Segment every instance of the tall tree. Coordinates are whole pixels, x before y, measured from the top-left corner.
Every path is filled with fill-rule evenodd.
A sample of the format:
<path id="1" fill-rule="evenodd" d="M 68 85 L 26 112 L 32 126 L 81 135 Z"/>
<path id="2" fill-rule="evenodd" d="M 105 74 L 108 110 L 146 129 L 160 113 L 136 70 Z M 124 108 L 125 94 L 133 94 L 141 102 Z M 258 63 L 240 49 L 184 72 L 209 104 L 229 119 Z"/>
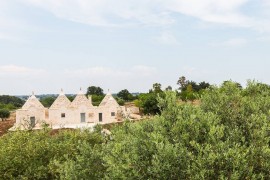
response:
<path id="1" fill-rule="evenodd" d="M 185 89 L 187 85 L 186 78 L 185 76 L 181 76 L 177 82 L 177 85 L 181 86 L 179 88 L 180 90 L 184 90 Z"/>
<path id="2" fill-rule="evenodd" d="M 160 83 L 157 83 L 153 84 L 152 92 L 153 91 L 154 93 L 158 93 L 162 92 L 162 88 L 161 90 L 162 86 Z"/>
<path id="3" fill-rule="evenodd" d="M 91 86 L 89 87 L 88 87 L 86 95 L 92 95 L 103 96 L 104 94 L 103 89 L 99 87 L 95 86 Z"/>
<path id="4" fill-rule="evenodd" d="M 124 100 L 125 101 L 132 101 L 133 99 L 133 95 L 126 89 L 122 90 L 117 94 L 117 98 L 118 97 Z"/>
<path id="5" fill-rule="evenodd" d="M 172 91 L 172 87 L 171 86 L 167 86 L 169 87 L 165 88 L 166 91 Z"/>
<path id="6" fill-rule="evenodd" d="M 199 84 L 200 89 L 208 89 L 206 88 L 210 87 L 210 84 L 205 82 L 205 81 L 201 82 Z"/>

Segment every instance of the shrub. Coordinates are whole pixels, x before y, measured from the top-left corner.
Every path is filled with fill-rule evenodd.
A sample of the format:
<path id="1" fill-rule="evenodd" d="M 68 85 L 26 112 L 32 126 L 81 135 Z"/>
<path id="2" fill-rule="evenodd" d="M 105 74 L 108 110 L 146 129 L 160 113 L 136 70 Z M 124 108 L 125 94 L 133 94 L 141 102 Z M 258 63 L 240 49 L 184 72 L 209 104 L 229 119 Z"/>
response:
<path id="1" fill-rule="evenodd" d="M 0 119 L 5 120 L 9 118 L 10 117 L 10 113 L 9 110 L 5 109 L 0 109 Z"/>

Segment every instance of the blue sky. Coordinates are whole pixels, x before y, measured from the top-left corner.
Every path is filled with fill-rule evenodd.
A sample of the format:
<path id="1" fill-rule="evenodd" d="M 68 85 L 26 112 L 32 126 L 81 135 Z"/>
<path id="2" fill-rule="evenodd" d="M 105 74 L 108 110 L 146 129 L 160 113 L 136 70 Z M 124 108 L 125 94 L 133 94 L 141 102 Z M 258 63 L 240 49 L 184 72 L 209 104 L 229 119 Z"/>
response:
<path id="1" fill-rule="evenodd" d="M 127 0 L 26 0 L 0 0 L 0 94 L 9 94 L 14 95 L 29 94 L 34 90 L 36 94 L 53 93 L 58 93 L 62 87 L 66 93 L 76 93 L 81 86 L 84 90 L 90 85 L 101 86 L 106 92 L 108 88 L 114 93 L 126 88 L 133 92 L 144 92 L 149 90 L 154 82 L 160 82 L 164 88 L 169 85 L 177 89 L 176 80 L 183 75 L 190 79 L 198 82 L 207 81 L 213 84 L 219 84 L 225 80 L 231 79 L 245 85 L 247 79 L 253 79 L 270 84 L 270 18 L 270 1 L 266 0 L 140 0 L 133 1 Z"/>

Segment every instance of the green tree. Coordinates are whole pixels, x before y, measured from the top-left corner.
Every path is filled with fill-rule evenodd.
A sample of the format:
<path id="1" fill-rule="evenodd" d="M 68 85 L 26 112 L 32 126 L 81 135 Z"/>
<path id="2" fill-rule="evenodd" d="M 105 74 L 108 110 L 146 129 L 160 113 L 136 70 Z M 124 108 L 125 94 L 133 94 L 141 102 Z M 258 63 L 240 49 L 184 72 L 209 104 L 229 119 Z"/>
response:
<path id="1" fill-rule="evenodd" d="M 170 86 L 169 85 L 166 89 L 165 87 L 165 91 L 172 91 L 174 89 Z"/>
<path id="2" fill-rule="evenodd" d="M 0 103 L 3 104 L 7 105 L 8 104 L 12 105 L 17 108 L 19 108 L 23 106 L 24 102 L 24 101 L 19 98 L 18 98 L 14 96 L 3 95 L 1 96 L 0 97 Z"/>
<path id="3" fill-rule="evenodd" d="M 162 85 L 159 83 L 154 83 L 152 88 L 152 92 L 155 93 L 161 93 L 162 91 Z"/>
<path id="4" fill-rule="evenodd" d="M 143 112 L 144 114 L 148 114 L 155 115 L 160 113 L 160 110 L 158 106 L 158 102 L 157 99 L 158 95 L 154 93 L 149 93 L 145 94 L 141 94 L 138 96 L 138 100 L 135 101 L 135 105 L 139 107 Z"/>
<path id="5" fill-rule="evenodd" d="M 72 102 L 75 98 L 75 96 L 73 95 L 68 95 L 67 98 Z"/>
<path id="6" fill-rule="evenodd" d="M 6 109 L 0 109 L 0 118 L 2 121 L 8 119 L 10 116 L 10 111 Z"/>
<path id="7" fill-rule="evenodd" d="M 46 130 L 41 131 L 19 131 L 8 134 L 0 138 L 0 179 L 102 179 L 106 168 L 102 159 L 102 144 L 106 142 L 100 131 L 94 131 L 94 132 L 78 130 L 60 131 L 56 134 L 52 135 L 50 131 Z"/>
<path id="8" fill-rule="evenodd" d="M 86 96 L 91 96 L 92 100 L 92 103 L 94 106 L 98 106 L 101 102 L 105 96 L 104 92 L 103 94 L 103 89 L 99 87 L 95 86 L 92 86 L 88 87 L 87 91 Z"/>
<path id="9" fill-rule="evenodd" d="M 87 96 L 90 95 L 104 96 L 104 93 L 102 88 L 95 86 L 91 86 L 87 88 L 87 93 L 86 94 Z"/>
<path id="10" fill-rule="evenodd" d="M 199 83 L 199 88 L 200 90 L 209 88 L 210 86 L 210 84 L 204 81 Z"/>
<path id="11" fill-rule="evenodd" d="M 185 90 L 186 86 L 187 86 L 186 77 L 184 76 L 182 76 L 178 79 L 177 84 L 177 85 L 181 86 L 179 88 L 179 90 Z"/>
<path id="12" fill-rule="evenodd" d="M 124 100 L 125 101 L 133 101 L 134 99 L 133 95 L 126 89 L 122 90 L 117 94 L 117 98 L 118 97 Z"/>
<path id="13" fill-rule="evenodd" d="M 56 99 L 56 97 L 54 96 L 46 96 L 48 97 L 41 98 L 40 101 L 43 105 L 43 106 L 48 107 L 50 107 Z"/>

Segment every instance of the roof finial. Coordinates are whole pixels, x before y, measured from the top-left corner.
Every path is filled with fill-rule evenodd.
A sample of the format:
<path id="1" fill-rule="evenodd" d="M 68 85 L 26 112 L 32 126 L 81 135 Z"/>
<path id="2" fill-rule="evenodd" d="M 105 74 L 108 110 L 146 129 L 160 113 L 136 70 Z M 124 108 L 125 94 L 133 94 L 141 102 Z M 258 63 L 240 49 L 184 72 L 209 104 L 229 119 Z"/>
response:
<path id="1" fill-rule="evenodd" d="M 80 86 L 80 90 L 78 94 L 81 94 L 79 95 L 84 94 L 81 87 Z"/>
<path id="2" fill-rule="evenodd" d="M 60 95 L 64 95 L 64 92 L 62 87 L 61 90 Z"/>

